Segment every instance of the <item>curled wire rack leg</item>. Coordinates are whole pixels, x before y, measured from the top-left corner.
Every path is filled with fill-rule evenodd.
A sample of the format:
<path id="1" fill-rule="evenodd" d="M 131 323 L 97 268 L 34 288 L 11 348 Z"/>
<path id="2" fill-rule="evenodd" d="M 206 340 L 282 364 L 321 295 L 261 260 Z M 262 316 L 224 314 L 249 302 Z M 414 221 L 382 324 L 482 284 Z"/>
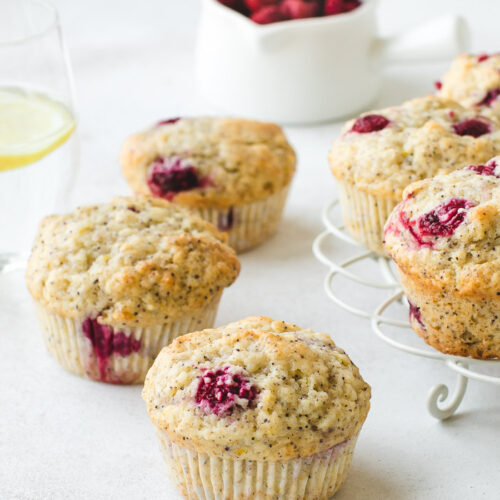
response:
<path id="1" fill-rule="evenodd" d="M 453 395 L 449 398 L 449 390 L 446 385 L 442 384 L 434 386 L 429 393 L 427 401 L 427 406 L 428 410 L 432 416 L 440 420 L 445 420 L 453 415 L 461 403 L 466 392 L 468 381 L 468 377 L 458 373 L 457 382 Z"/>

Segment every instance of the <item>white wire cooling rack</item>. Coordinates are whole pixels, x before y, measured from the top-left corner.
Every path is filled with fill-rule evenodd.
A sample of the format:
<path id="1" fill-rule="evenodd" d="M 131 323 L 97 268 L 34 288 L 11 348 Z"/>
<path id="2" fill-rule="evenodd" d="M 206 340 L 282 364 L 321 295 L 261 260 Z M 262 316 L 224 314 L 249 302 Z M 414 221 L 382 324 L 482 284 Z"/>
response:
<path id="1" fill-rule="evenodd" d="M 340 307 L 358 316 L 370 319 L 373 332 L 382 340 L 393 347 L 409 354 L 441 361 L 458 375 L 455 388 L 451 396 L 448 386 L 444 384 L 435 385 L 429 392 L 427 400 L 427 409 L 432 416 L 441 420 L 445 420 L 454 414 L 464 397 L 469 379 L 500 385 L 500 376 L 483 373 L 497 367 L 500 374 L 500 360 L 481 360 L 444 354 L 425 345 L 425 349 L 409 344 L 415 337 L 408 320 L 399 320 L 385 314 L 391 306 L 407 304 L 394 270 L 389 260 L 363 248 L 346 232 L 343 225 L 334 221 L 340 219 L 338 200 L 333 200 L 323 209 L 322 220 L 326 229 L 314 239 L 313 252 L 317 259 L 328 267 L 329 271 L 324 280 L 324 289 L 329 298 Z M 357 302 L 363 297 L 363 291 L 376 289 L 383 295 L 391 295 L 373 311 L 368 308 L 363 309 L 349 303 L 339 295 L 343 287 L 334 287 L 334 281 L 341 276 L 355 285 Z M 335 244 L 349 244 L 358 250 L 357 254 L 337 262 L 334 250 L 326 254 L 324 248 L 328 242 Z M 387 330 L 389 326 L 395 329 L 406 329 L 410 335 L 402 337 L 398 335 L 396 341 Z M 361 263 L 365 264 L 364 271 L 352 271 L 353 267 Z M 376 280 L 377 274 L 383 278 Z"/>

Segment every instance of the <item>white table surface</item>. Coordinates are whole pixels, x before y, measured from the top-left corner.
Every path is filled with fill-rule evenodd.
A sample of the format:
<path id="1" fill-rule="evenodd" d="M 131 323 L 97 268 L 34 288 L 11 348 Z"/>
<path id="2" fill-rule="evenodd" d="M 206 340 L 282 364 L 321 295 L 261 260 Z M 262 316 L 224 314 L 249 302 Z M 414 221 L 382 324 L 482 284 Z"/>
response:
<path id="1" fill-rule="evenodd" d="M 224 295 L 217 319 L 217 326 L 253 314 L 267 315 L 328 333 L 350 354 L 373 389 L 372 408 L 360 438 L 348 480 L 336 499 L 345 500 L 500 499 L 500 388 L 473 381 L 456 416 L 445 422 L 435 421 L 424 409 L 428 388 L 441 381 L 454 385 L 454 377 L 442 364 L 397 352 L 374 337 L 367 321 L 350 315 L 329 302 L 321 287 L 326 270 L 311 254 L 312 239 L 321 231 L 320 210 L 336 191 L 326 160 L 329 144 L 339 131 L 339 124 L 289 128 L 285 129 L 299 156 L 298 170 L 280 233 L 270 242 L 243 256 L 241 277 Z M 180 499 L 167 477 L 153 431 L 140 396 L 140 387 L 119 387 L 90 382 L 68 374 L 46 353 L 21 274 L 0 279 L 0 331 L 2 342 L 0 401 L 0 499 Z M 111 195 L 129 192 L 120 174 L 117 155 L 125 136 L 158 119 L 174 116 L 218 113 L 197 95 L 193 79 L 193 51 L 199 6 L 198 0 L 102 1 L 57 0 L 74 66 L 79 99 L 79 129 L 82 145 L 82 167 L 74 202 L 79 204 L 105 200 Z M 419 20 L 450 11 L 464 14 L 470 22 L 474 51 L 499 50 L 498 22 L 500 3 L 495 0 L 419 0 L 382 0 L 381 27 L 385 34 L 394 33 Z M 428 91 L 447 64 L 387 69 L 380 105 L 392 104 Z M 378 298 L 368 290 L 371 300 Z"/>

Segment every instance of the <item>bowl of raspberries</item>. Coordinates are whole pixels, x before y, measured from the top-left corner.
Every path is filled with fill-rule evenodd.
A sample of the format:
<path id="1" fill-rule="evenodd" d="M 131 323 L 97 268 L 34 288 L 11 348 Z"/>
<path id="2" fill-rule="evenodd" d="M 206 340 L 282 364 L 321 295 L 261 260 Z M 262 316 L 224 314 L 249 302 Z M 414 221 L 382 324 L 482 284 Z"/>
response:
<path id="1" fill-rule="evenodd" d="M 291 20 L 302 19 L 335 15 L 346 13 L 356 9 L 361 5 L 361 0 L 218 0 L 218 2 L 248 17 L 257 24 L 268 24 Z"/>

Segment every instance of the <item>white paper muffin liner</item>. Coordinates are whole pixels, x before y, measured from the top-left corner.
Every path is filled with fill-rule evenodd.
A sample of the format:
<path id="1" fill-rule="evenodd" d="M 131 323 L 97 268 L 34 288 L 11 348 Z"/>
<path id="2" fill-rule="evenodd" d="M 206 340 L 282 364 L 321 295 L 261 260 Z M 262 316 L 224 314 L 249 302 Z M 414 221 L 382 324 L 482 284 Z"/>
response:
<path id="1" fill-rule="evenodd" d="M 347 476 L 357 438 L 355 436 L 330 449 L 306 458 L 301 458 L 280 462 L 260 462 L 248 460 L 221 458 L 199 453 L 173 443 L 168 437 L 165 431 L 157 428 L 157 433 L 160 440 L 162 452 L 172 478 L 185 498 L 191 500 L 328 500 L 340 488 Z"/>
<path id="2" fill-rule="evenodd" d="M 390 214 L 398 202 L 388 197 L 378 197 L 361 190 L 351 183 L 337 180 L 344 224 L 353 237 L 360 243 L 369 249 L 383 256 L 387 256 L 383 243 L 383 232 L 385 224 Z"/>
<path id="3" fill-rule="evenodd" d="M 248 250 L 262 243 L 274 235 L 280 223 L 289 190 L 289 186 L 263 200 L 245 204 L 240 206 L 235 206 L 229 209 L 205 208 L 198 208 L 194 209 L 202 218 L 210 222 L 223 231 L 228 233 L 230 246 L 240 253 Z"/>
<path id="4" fill-rule="evenodd" d="M 36 310 L 46 346 L 50 354 L 55 357 L 63 368 L 77 375 L 94 380 L 111 383 L 122 384 L 130 384 L 143 383 L 146 375 L 154 360 L 162 348 L 170 343 L 175 337 L 191 332 L 213 327 L 222 291 L 206 306 L 195 311 L 191 314 L 164 324 L 152 327 L 122 328 L 119 332 L 140 342 L 140 346 L 137 352 L 132 352 L 125 356 L 113 352 L 106 360 L 98 358 L 91 341 L 83 332 L 82 325 L 86 318 L 71 319 L 54 313 L 35 301 Z"/>

